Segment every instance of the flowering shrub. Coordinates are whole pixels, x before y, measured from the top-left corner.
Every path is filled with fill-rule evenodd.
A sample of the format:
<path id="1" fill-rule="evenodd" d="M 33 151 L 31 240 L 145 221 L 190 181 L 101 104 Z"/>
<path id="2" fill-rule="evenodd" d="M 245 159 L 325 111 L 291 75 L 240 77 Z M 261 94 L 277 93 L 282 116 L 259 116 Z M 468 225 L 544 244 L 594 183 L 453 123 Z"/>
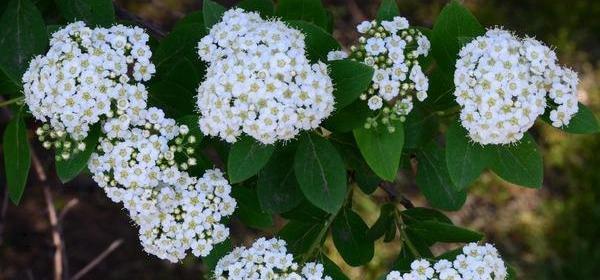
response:
<path id="1" fill-rule="evenodd" d="M 14 98 L 0 104 L 14 113 L 4 132 L 3 145 L 9 196 L 16 205 L 24 193 L 32 156 L 26 128 L 32 128 L 41 146 L 54 154 L 57 178 L 66 183 L 86 170 L 111 201 L 121 204 L 139 231 L 141 247 L 149 254 L 176 263 L 196 256 L 215 279 L 348 279 L 323 247 L 329 237 L 345 264 L 362 267 L 373 259 L 375 241 L 400 243 L 401 250 L 386 279 L 514 279 L 514 272 L 491 244 L 483 245 L 483 234 L 457 226 L 441 211 L 458 211 L 467 199 L 469 185 L 486 169 L 510 183 L 537 189 L 543 185 L 542 155 L 529 131 L 538 117 L 556 128 L 572 133 L 597 133 L 600 129 L 594 114 L 577 100 L 578 73 L 559 65 L 555 51 L 537 40 L 497 28 L 485 30 L 468 10 L 454 0 L 445 6 L 431 29 L 407 23 L 393 0 L 383 0 L 376 17 L 357 26 L 360 37 L 355 45 L 342 47 L 332 36 L 333 26 L 329 14 L 318 0 L 277 0 L 244 0 L 230 10 L 210 0 L 204 0 L 202 10 L 184 17 L 167 35 L 142 22 L 136 27 L 117 24 L 111 0 L 94 0 L 94 12 L 61 4 L 62 25 L 49 28 L 31 0 L 11 0 L 0 20 L 0 82 L 14 86 Z M 380 187 L 390 198 L 379 206 L 379 218 L 370 225 L 353 209 L 355 192 L 371 194 Z M 399 172 L 418 185 L 428 207 L 417 207 L 401 195 Z M 233 247 L 244 240 L 228 229 L 232 219 L 269 237 L 259 237 L 251 247 Z M 435 256 L 430 248 L 439 243 L 462 243 L 466 246 Z"/>

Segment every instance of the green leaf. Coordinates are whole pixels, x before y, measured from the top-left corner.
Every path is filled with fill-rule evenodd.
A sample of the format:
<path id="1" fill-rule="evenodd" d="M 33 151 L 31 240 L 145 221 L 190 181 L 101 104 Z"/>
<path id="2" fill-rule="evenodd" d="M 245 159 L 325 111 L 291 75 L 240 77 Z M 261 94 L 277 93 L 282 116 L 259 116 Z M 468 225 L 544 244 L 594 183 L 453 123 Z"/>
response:
<path id="1" fill-rule="evenodd" d="M 332 239 L 338 251 L 347 264 L 354 266 L 359 266 L 368 262 L 372 259 L 374 252 L 374 246 L 373 241 L 368 238 L 367 234 L 369 229 L 360 216 L 348 208 L 344 208 L 333 221 L 332 228 Z"/>
<path id="2" fill-rule="evenodd" d="M 454 121 L 446 133 L 446 163 L 450 177 L 455 186 L 460 190 L 467 188 L 484 170 L 490 164 L 491 158 L 482 146 L 470 140 L 466 130 L 462 127 L 458 121 Z"/>
<path id="3" fill-rule="evenodd" d="M 332 279 L 341 280 L 349 280 L 349 279 L 344 273 L 337 265 L 337 264 L 330 259 L 324 254 L 320 254 L 319 261 L 322 264 L 324 268 L 324 274 L 331 277 Z"/>
<path id="4" fill-rule="evenodd" d="M 362 191 L 366 194 L 370 194 L 374 192 L 381 182 L 381 179 L 373 172 L 360 154 L 353 136 L 352 134 L 334 134 L 331 138 L 336 147 L 340 152 L 348 169 L 353 171 L 355 181 Z"/>
<path id="5" fill-rule="evenodd" d="M 432 206 L 440 209 L 452 211 L 460 209 L 466 199 L 466 192 L 457 190 L 450 178 L 446 163 L 444 151 L 439 148 L 435 142 L 431 142 L 427 146 L 417 153 L 418 165 L 418 170 L 416 178 L 417 184 L 425 197 Z"/>
<path id="6" fill-rule="evenodd" d="M 312 62 L 323 61 L 327 61 L 327 55 L 330 51 L 342 49 L 339 44 L 330 34 L 328 34 L 325 30 L 318 26 L 314 24 L 304 21 L 294 20 L 288 22 L 289 26 L 293 27 L 300 30 L 305 36 L 305 40 L 306 50 L 308 57 Z"/>
<path id="7" fill-rule="evenodd" d="M 600 126 L 596 117 L 592 111 L 586 106 L 579 102 L 579 111 L 574 115 L 569 124 L 569 125 L 558 128 L 566 132 L 576 134 L 587 134 L 596 133 L 600 132 Z M 549 119 L 548 114 L 544 114 L 542 118 L 545 121 L 550 124 L 552 123 Z"/>
<path id="8" fill-rule="evenodd" d="M 320 136 L 305 134 L 300 139 L 298 147 L 295 156 L 294 169 L 297 180 L 304 195 L 312 204 L 329 213 L 336 213 L 342 205 L 346 195 L 346 171 L 342 160 L 339 154 L 332 144 Z"/>
<path id="9" fill-rule="evenodd" d="M 475 37 L 484 34 L 485 30 L 473 15 L 457 1 L 453 0 L 447 5 L 443 9 L 437 19 L 432 32 L 432 53 L 439 65 L 446 70 L 452 72 L 455 67 L 455 63 L 459 50 L 461 46 L 458 39 L 460 37 Z"/>
<path id="10" fill-rule="evenodd" d="M 322 222 L 328 218 L 329 214 L 313 205 L 304 198 L 299 204 L 299 205 L 295 207 L 291 210 L 281 214 L 282 217 L 289 220 L 294 220 L 301 221 L 307 223 L 311 223 Z"/>
<path id="11" fill-rule="evenodd" d="M 358 147 L 361 153 L 370 167 L 379 177 L 388 181 L 394 181 L 398 171 L 404 140 L 404 131 L 402 122 L 394 122 L 395 132 L 389 133 L 387 129 L 379 128 L 372 128 L 368 129 L 364 128 L 355 129 L 354 134 Z"/>
<path id="12" fill-rule="evenodd" d="M 374 241 L 378 239 L 384 235 L 392 226 L 395 232 L 396 228 L 395 219 L 396 207 L 393 203 L 387 203 L 381 206 L 380 213 L 379 217 L 373 225 L 369 230 L 367 235 L 370 240 Z"/>
<path id="13" fill-rule="evenodd" d="M 259 229 L 265 229 L 273 226 L 273 220 L 270 214 L 262 211 L 259 204 L 257 194 L 254 189 L 244 186 L 237 186 L 232 188 L 232 195 L 236 200 L 238 204 L 234 215 L 238 217 L 247 226 Z"/>
<path id="14" fill-rule="evenodd" d="M 96 151 L 101 133 L 100 125 L 94 125 L 90 130 L 87 137 L 83 141 L 86 145 L 85 149 L 76 153 L 72 153 L 68 160 L 60 160 L 56 161 L 56 171 L 58 176 L 62 183 L 65 183 L 70 181 L 76 177 L 86 168 L 92 153 Z M 56 151 L 59 155 L 62 153 L 60 149 Z"/>
<path id="15" fill-rule="evenodd" d="M 232 240 L 228 239 L 223 242 L 216 244 L 213 248 L 208 256 L 202 258 L 202 263 L 204 263 L 211 271 L 214 270 L 219 260 L 229 253 L 233 250 L 233 246 L 231 241 Z"/>
<path id="16" fill-rule="evenodd" d="M 372 112 L 368 107 L 366 102 L 362 100 L 356 100 L 351 104 L 344 108 L 336 112 L 326 120 L 323 126 L 332 131 L 343 133 L 352 131 L 354 129 L 364 126 L 366 119 Z"/>
<path id="17" fill-rule="evenodd" d="M 438 127 L 434 113 L 430 113 L 425 110 L 421 104 L 415 104 L 415 106 L 404 122 L 404 130 L 411 132 L 405 134 L 404 149 L 407 150 L 415 150 L 420 148 L 436 135 Z"/>
<path id="18" fill-rule="evenodd" d="M 452 74 L 450 74 L 454 72 L 449 72 L 439 67 L 437 67 L 428 75 L 429 79 L 428 97 L 424 100 L 424 104 L 429 108 L 436 111 L 440 111 L 445 110 L 458 105 L 455 100 L 454 92 L 455 88 Z"/>
<path id="19" fill-rule="evenodd" d="M 429 220 L 438 222 L 443 223 L 452 224 L 452 222 L 449 218 L 439 211 L 434 209 L 418 207 L 407 209 L 401 212 L 402 217 L 405 224 L 409 224 L 416 223 L 423 221 L 429 221 Z"/>
<path id="20" fill-rule="evenodd" d="M 330 72 L 330 76 L 335 86 L 334 94 L 335 100 L 335 106 L 336 110 L 342 109 L 350 104 L 358 98 L 360 94 L 365 92 L 370 86 L 374 72 L 374 69 L 362 63 L 346 59 L 344 60 L 332 61 L 329 66 Z"/>
<path id="21" fill-rule="evenodd" d="M 393 18 L 400 15 L 400 13 L 396 0 L 382 0 L 381 3 L 377 12 L 377 17 L 376 17 L 378 21 L 389 21 L 393 20 Z"/>
<path id="22" fill-rule="evenodd" d="M 221 21 L 222 17 L 226 10 L 226 8 L 215 2 L 211 0 L 203 0 L 203 5 L 202 9 L 205 27 L 206 27 L 206 30 L 210 30 L 212 26 L 216 24 Z"/>
<path id="23" fill-rule="evenodd" d="M 274 4 L 272 0 L 243 0 L 237 4 L 238 7 L 243 9 L 246 11 L 252 11 L 257 12 L 264 18 L 270 17 L 274 16 L 275 13 L 274 8 Z"/>
<path id="24" fill-rule="evenodd" d="M 486 153 L 490 153 L 491 159 L 490 169 L 500 177 L 508 182 L 519 185 L 532 188 L 540 188 L 543 180 L 543 166 L 542 157 L 533 138 L 529 134 L 525 134 L 523 138 L 518 143 L 507 145 L 488 145 L 484 146 Z"/>
<path id="25" fill-rule="evenodd" d="M 463 243 L 480 241 L 483 237 L 483 234 L 459 227 L 446 223 L 442 223 L 431 220 L 423 221 L 411 224 L 407 226 L 407 230 L 411 231 L 430 244 L 437 242 L 443 242 L 447 243 L 456 242 L 463 242 Z"/>
<path id="26" fill-rule="evenodd" d="M 292 21 L 300 20 L 314 24 L 324 29 L 327 29 L 328 23 L 327 13 L 320 0 L 279 0 L 276 11 L 276 15 L 287 21 Z"/>
<path id="27" fill-rule="evenodd" d="M 3 150 L 5 170 L 9 197 L 14 204 L 18 205 L 24 191 L 28 176 L 31 162 L 29 146 L 27 139 L 27 131 L 21 113 L 18 113 L 8 124 L 4 132 L 3 139 Z"/>
<path id="28" fill-rule="evenodd" d="M 176 82 L 164 80 L 157 80 L 151 84 L 148 90 L 149 92 L 149 98 L 148 102 L 151 106 L 160 108 L 164 110 L 167 116 L 174 118 L 178 118 L 195 113 L 194 112 L 195 102 L 189 102 L 195 99 L 195 93 L 190 91 L 183 86 Z"/>
<path id="29" fill-rule="evenodd" d="M 227 167 L 229 178 L 231 183 L 239 183 L 255 175 L 260 171 L 262 167 L 266 165 L 274 150 L 274 145 L 265 145 L 256 141 L 250 137 L 244 137 L 232 145 L 230 152 L 228 156 Z"/>
<path id="30" fill-rule="evenodd" d="M 289 211 L 293 209 L 300 204 L 303 199 L 303 195 L 299 187 L 294 174 L 294 149 L 286 148 L 276 151 L 263 169 L 258 173 L 257 192 L 261 208 L 265 211 L 273 213 L 281 213 Z"/>
<path id="31" fill-rule="evenodd" d="M 0 51 L 0 67 L 15 85 L 21 86 L 21 77 L 27 68 L 30 60 L 33 56 L 42 53 L 47 49 L 48 41 L 45 24 L 41 14 L 33 3 L 29 0 L 12 0 L 8 5 L 4 13 L 0 19 Z"/>
<path id="32" fill-rule="evenodd" d="M 69 22 L 72 22 L 80 20 L 86 22 L 91 27 L 99 26 L 108 27 L 115 22 L 115 14 L 112 0 L 56 0 L 63 17 Z"/>
<path id="33" fill-rule="evenodd" d="M 291 220 L 286 224 L 278 234 L 287 243 L 287 247 L 293 254 L 298 255 L 306 253 L 315 242 L 322 242 L 322 240 L 318 240 L 320 233 L 324 230 L 325 222 L 308 223 L 306 222 Z"/>

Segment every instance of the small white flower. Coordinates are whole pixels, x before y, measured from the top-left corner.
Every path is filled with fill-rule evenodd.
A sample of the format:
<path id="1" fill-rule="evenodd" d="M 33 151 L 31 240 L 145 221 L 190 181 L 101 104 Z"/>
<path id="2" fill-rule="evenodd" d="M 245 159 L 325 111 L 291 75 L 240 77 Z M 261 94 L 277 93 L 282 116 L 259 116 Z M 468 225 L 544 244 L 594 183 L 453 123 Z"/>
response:
<path id="1" fill-rule="evenodd" d="M 371 96 L 368 101 L 368 107 L 372 110 L 376 110 L 380 109 L 383 105 L 383 101 L 381 97 L 376 95 L 372 96 Z"/>
<path id="2" fill-rule="evenodd" d="M 369 21 L 362 21 L 357 27 L 357 31 L 360 33 L 365 33 L 369 31 L 372 27 L 372 23 Z"/>

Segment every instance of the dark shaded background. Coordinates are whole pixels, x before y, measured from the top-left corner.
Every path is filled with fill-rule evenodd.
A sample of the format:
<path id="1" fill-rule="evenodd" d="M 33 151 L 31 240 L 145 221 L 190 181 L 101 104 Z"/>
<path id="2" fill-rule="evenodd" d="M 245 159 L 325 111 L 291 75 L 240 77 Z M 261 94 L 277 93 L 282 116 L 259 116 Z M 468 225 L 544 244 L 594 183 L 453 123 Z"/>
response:
<path id="1" fill-rule="evenodd" d="M 531 190 L 504 183 L 492 174 L 484 174 L 472 188 L 467 203 L 462 210 L 449 214 L 457 224 L 484 232 L 489 242 L 496 243 L 506 260 L 518 270 L 520 279 L 597 279 L 600 273 L 600 190 L 597 185 L 600 181 L 600 138 L 596 136 L 581 136 L 567 135 L 542 124 L 537 124 L 534 130 L 544 155 L 545 173 L 544 187 L 540 190 Z M 40 149 L 39 143 L 31 141 L 49 177 L 48 182 L 59 215 L 69 202 L 72 206 L 63 216 L 60 225 L 69 275 L 73 275 L 116 240 L 122 240 L 123 244 L 82 279 L 203 279 L 203 267 L 198 259 L 189 258 L 180 264 L 171 264 L 144 253 L 138 243 L 137 232 L 120 206 L 109 201 L 86 175 L 66 185 L 61 185 L 53 172 L 53 160 Z M 577 70 L 581 77 L 580 99 L 596 112 L 600 112 L 600 35 L 600 1 L 586 0 L 555 1 L 549 0 L 467 0 L 463 1 L 485 26 L 502 25 L 519 33 L 534 36 L 556 47 L 561 62 Z M 24 197 L 19 207 L 6 202 L 4 179 L 0 181 L 0 279 L 52 279 L 54 249 L 42 184 L 36 180 L 33 169 Z M 180 18 L 202 6 L 200 0 L 118 0 L 118 5 L 167 31 Z M 353 41 L 357 35 L 353 27 L 362 20 L 374 16 L 379 1 L 356 0 L 352 1 L 324 1 L 335 17 L 335 37 L 345 44 Z M 394 260 L 399 248 L 378 244 L 376 257 L 362 269 L 345 266 L 333 248 L 330 253 L 352 279 L 374 279 L 382 275 Z M 413 24 L 430 27 L 446 0 L 400 0 L 401 13 Z M 357 191 L 354 198 L 356 207 L 366 221 L 372 224 L 378 215 L 378 202 L 384 195 L 377 193 L 370 198 Z M 234 220 L 232 229 L 234 244 L 249 243 L 259 233 L 247 229 Z M 427 205 L 409 177 L 400 187 L 418 205 Z M 48 16 L 48 22 L 56 22 L 54 1 L 36 0 L 38 5 Z M 0 131 L 5 126 L 7 115 L 0 115 Z M 218 1 L 229 6 L 237 1 Z M 440 252 L 446 248 L 435 248 Z"/>

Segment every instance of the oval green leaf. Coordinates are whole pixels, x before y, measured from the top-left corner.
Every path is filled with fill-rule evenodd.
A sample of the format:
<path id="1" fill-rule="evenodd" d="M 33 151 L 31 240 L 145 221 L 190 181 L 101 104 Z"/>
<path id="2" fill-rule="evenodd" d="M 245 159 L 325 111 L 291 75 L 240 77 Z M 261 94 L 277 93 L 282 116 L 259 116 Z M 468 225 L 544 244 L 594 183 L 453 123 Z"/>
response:
<path id="1" fill-rule="evenodd" d="M 273 213 L 281 213 L 289 211 L 293 209 L 301 203 L 303 195 L 299 187 L 294 174 L 293 149 L 286 148 L 286 149 L 276 151 L 263 169 L 258 173 L 257 192 L 259 200 L 262 210 Z"/>
<path id="2" fill-rule="evenodd" d="M 404 131 L 402 122 L 395 122 L 395 132 L 389 133 L 387 129 L 379 128 L 373 128 L 369 129 L 363 128 L 355 129 L 354 134 L 358 147 L 366 162 L 379 177 L 388 181 L 393 181 L 396 177 L 398 170 L 404 142 Z"/>
<path id="3" fill-rule="evenodd" d="M 276 15 L 287 21 L 294 20 L 299 20 L 312 23 L 326 30 L 328 26 L 328 20 L 327 13 L 320 0 L 279 0 L 277 8 Z"/>
<path id="4" fill-rule="evenodd" d="M 230 181 L 232 184 L 241 182 L 255 175 L 266 165 L 274 150 L 274 145 L 265 145 L 256 141 L 250 137 L 244 137 L 232 145 L 232 146 L 228 156 L 227 167 Z"/>
<path id="5" fill-rule="evenodd" d="M 290 26 L 299 29 L 305 36 L 305 40 L 306 50 L 308 57 L 312 62 L 323 61 L 327 61 L 327 55 L 330 51 L 335 50 L 341 49 L 339 43 L 329 34 L 322 28 L 312 23 L 304 21 L 294 20 L 288 22 Z"/>
<path id="6" fill-rule="evenodd" d="M 456 120 L 448 129 L 446 133 L 446 163 L 450 177 L 455 186 L 460 190 L 467 188 L 484 170 L 490 162 L 490 158 L 482 146 L 474 142 L 468 137 L 467 132 Z"/>
<path id="7" fill-rule="evenodd" d="M 432 32 L 432 53 L 439 65 L 446 70 L 453 72 L 458 53 L 461 46 L 459 41 L 459 37 L 475 37 L 484 34 L 485 30 L 473 15 L 463 6 L 458 1 L 454 0 L 444 7 L 437 19 Z"/>
<path id="8" fill-rule="evenodd" d="M 542 156 L 533 138 L 529 134 L 525 134 L 523 138 L 518 143 L 507 145 L 488 145 L 484 146 L 486 151 L 492 158 L 489 168 L 500 177 L 505 180 L 511 183 L 531 188 L 540 188 L 543 181 L 543 163 Z"/>
<path id="9" fill-rule="evenodd" d="M 366 91 L 369 87 L 372 81 L 374 69 L 362 63 L 346 59 L 344 60 L 332 61 L 329 66 L 330 72 L 330 76 L 335 86 L 334 94 L 335 100 L 335 108 L 338 110 L 347 106 L 356 100 L 360 94 Z"/>
<path id="10" fill-rule="evenodd" d="M 29 0 L 12 0 L 6 8 L 0 20 L 0 51 L 0 67 L 15 85 L 21 87 L 21 76 L 28 67 L 29 62 L 32 57 L 45 51 L 48 45 L 48 39 L 45 25 L 43 17 L 34 4 Z"/>
<path id="11" fill-rule="evenodd" d="M 418 169 L 416 179 L 417 184 L 429 203 L 434 207 L 450 211 L 454 211 L 460 209 L 466 200 L 466 192 L 458 190 L 454 185 L 449 174 L 445 158 L 445 152 L 439 148 L 435 142 L 431 142 L 417 153 L 418 165 Z"/>
<path id="12" fill-rule="evenodd" d="M 300 139 L 298 147 L 295 156 L 294 169 L 296 178 L 305 197 L 313 204 L 323 210 L 330 213 L 336 213 L 341 207 L 345 198 L 347 189 L 346 180 L 346 172 L 344 164 L 341 157 L 331 143 L 319 136 L 309 134 L 305 134 Z"/>
<path id="13" fill-rule="evenodd" d="M 360 266 L 370 261 L 374 254 L 374 243 L 368 236 L 368 232 L 369 228 L 359 215 L 348 208 L 344 208 L 333 221 L 332 226 L 332 238 L 336 248 L 346 263 L 352 266 Z"/>
<path id="14" fill-rule="evenodd" d="M 4 132 L 3 139 L 3 151 L 6 176 L 9 197 L 14 204 L 18 205 L 24 191 L 28 176 L 31 162 L 29 146 L 27 139 L 27 133 L 25 125 L 20 113 L 9 122 Z"/>

